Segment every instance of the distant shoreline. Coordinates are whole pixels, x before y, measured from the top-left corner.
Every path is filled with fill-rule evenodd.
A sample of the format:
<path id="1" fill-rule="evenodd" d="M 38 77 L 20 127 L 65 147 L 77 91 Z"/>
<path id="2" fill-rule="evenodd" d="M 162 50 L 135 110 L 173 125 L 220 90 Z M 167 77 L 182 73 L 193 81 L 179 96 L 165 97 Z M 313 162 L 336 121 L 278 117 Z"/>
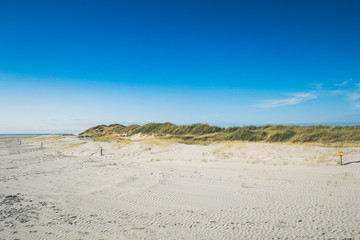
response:
<path id="1" fill-rule="evenodd" d="M 17 136 L 22 135 L 31 136 L 46 135 L 63 135 L 63 133 L 39 133 L 41 134 L 33 133 L 30 134 L 26 133 L 24 133 L 19 134 L 0 134 L 0 136 L 6 136 L 11 135 L 11 136 L 15 135 L 13 136 L 19 135 Z"/>

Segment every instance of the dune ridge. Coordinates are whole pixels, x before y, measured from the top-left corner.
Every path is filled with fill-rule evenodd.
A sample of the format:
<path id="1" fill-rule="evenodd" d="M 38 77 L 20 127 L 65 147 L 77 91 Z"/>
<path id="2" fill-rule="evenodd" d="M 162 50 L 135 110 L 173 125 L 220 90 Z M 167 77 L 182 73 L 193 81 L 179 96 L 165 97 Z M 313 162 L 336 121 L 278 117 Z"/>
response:
<path id="1" fill-rule="evenodd" d="M 206 124 L 178 125 L 167 122 L 165 123 L 150 123 L 142 126 L 138 125 L 133 125 L 125 126 L 120 124 L 102 125 L 92 127 L 79 135 L 88 135 L 97 140 L 116 140 L 120 137 L 132 136 L 136 134 L 150 135 L 167 139 L 174 139 L 186 143 L 206 143 L 216 141 L 237 141 L 285 143 L 314 143 L 328 145 L 360 145 L 360 126 L 327 126 L 323 125 L 307 126 L 299 126 L 295 125 L 291 126 L 276 125 L 256 126 L 234 127 L 223 128 Z"/>

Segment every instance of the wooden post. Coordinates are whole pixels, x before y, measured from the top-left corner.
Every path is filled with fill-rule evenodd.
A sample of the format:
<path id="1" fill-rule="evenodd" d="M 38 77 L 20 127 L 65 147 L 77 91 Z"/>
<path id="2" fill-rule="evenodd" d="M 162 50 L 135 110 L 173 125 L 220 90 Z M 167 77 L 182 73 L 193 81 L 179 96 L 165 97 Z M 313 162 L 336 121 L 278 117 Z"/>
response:
<path id="1" fill-rule="evenodd" d="M 342 167 L 342 154 L 340 157 L 340 164 Z"/>
<path id="2" fill-rule="evenodd" d="M 43 142 L 41 142 L 41 150 L 43 147 Z"/>
<path id="3" fill-rule="evenodd" d="M 339 152 L 340 160 L 340 166 L 344 165 L 342 163 L 342 158 L 344 154 L 343 152 Z"/>
<path id="4" fill-rule="evenodd" d="M 19 140 L 19 145 L 21 145 L 21 140 Z"/>
<path id="5" fill-rule="evenodd" d="M 103 150 L 101 146 L 100 148 L 100 153 L 102 157 L 103 155 Z"/>

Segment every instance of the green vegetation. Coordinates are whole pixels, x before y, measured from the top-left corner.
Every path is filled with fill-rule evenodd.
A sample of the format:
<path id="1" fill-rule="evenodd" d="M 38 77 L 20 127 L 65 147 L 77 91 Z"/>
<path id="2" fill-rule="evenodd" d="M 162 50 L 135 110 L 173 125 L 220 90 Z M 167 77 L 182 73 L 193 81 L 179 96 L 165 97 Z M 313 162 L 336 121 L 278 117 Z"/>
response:
<path id="1" fill-rule="evenodd" d="M 137 134 L 152 135 L 162 139 L 173 139 L 180 142 L 191 144 L 206 144 L 211 142 L 224 141 L 237 141 L 287 143 L 312 143 L 324 145 L 334 145 L 338 146 L 343 144 L 360 145 L 360 126 L 338 126 L 334 127 L 321 125 L 311 126 L 288 126 L 276 125 L 256 126 L 234 127 L 223 128 L 206 124 L 178 125 L 166 122 L 167 123 L 150 123 L 142 126 L 138 125 L 133 125 L 125 126 L 118 124 L 113 124 L 108 126 L 104 125 L 100 125 L 90 128 L 79 135 L 89 135 L 92 139 L 102 141 L 115 141 L 125 137 Z"/>

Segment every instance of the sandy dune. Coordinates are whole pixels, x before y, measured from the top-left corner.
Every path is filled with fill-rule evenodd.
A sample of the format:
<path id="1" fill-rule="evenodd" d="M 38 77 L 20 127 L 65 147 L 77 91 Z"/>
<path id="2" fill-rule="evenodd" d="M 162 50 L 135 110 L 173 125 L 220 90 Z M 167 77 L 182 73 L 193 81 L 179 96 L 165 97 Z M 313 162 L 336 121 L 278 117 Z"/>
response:
<path id="1" fill-rule="evenodd" d="M 150 139 L 112 143 L 95 142 L 74 137 L 46 136 L 22 136 L 22 144 L 18 145 L 17 136 L 0 136 L 0 239 L 342 239 L 347 238 L 360 239 L 360 148 L 345 148 L 341 149 L 306 146 L 255 143 L 234 143 L 214 144 L 206 146 L 181 144 Z M 339 149 L 345 151 L 344 166 L 337 165 Z M 99 155 L 99 146 L 104 148 L 104 156 Z M 44 149 L 40 148 L 40 142 L 44 142 Z"/>

